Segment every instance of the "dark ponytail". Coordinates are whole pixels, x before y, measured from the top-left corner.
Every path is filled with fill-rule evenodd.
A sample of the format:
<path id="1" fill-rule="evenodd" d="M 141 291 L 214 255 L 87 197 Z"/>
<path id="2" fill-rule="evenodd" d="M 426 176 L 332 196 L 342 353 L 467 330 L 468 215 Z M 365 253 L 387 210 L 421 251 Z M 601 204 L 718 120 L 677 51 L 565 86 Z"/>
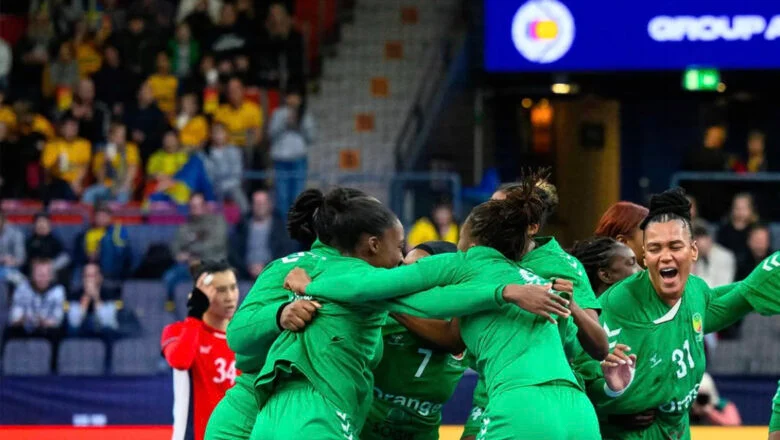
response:
<path id="1" fill-rule="evenodd" d="M 568 252 L 580 261 L 585 269 L 587 276 L 594 291 L 598 290 L 602 282 L 598 275 L 598 271 L 609 266 L 611 258 L 615 255 L 621 244 L 613 238 L 607 237 L 596 237 L 583 241 L 578 241 Z"/>
<path id="2" fill-rule="evenodd" d="M 396 216 L 376 199 L 359 190 L 351 188 L 336 188 L 325 194 L 315 189 L 309 189 L 300 194 L 292 206 L 288 214 L 287 230 L 292 238 L 310 247 L 317 238 L 325 244 L 344 250 L 353 250 L 363 234 L 380 235 L 387 229 L 393 226 L 397 220 Z"/>
<path id="3" fill-rule="evenodd" d="M 692 237 L 692 231 L 690 211 L 691 204 L 683 189 L 678 187 L 663 192 L 652 196 L 650 202 L 649 212 L 640 225 L 640 230 L 645 230 L 650 223 L 662 223 L 677 220 L 682 221 Z"/>
<path id="4" fill-rule="evenodd" d="M 542 221 L 546 207 L 540 196 L 539 192 L 535 190 L 535 183 L 529 180 L 525 180 L 508 193 L 506 200 L 491 200 L 477 206 L 471 213 L 466 221 L 471 236 L 478 245 L 491 247 L 497 250 L 509 259 L 515 261 L 520 260 L 525 253 L 527 246 L 529 225 L 538 224 Z"/>
<path id="5" fill-rule="evenodd" d="M 559 198 L 556 186 L 549 182 L 550 174 L 550 168 L 542 168 L 537 170 L 530 170 L 525 172 L 520 182 L 514 182 L 502 184 L 497 190 L 504 193 L 508 196 L 511 193 L 521 191 L 529 185 L 533 185 L 533 190 L 544 205 L 544 212 L 537 224 L 542 228 L 546 225 L 548 219 L 556 211 L 559 204 Z"/>
<path id="6" fill-rule="evenodd" d="M 316 239 L 317 235 L 314 223 L 314 218 L 316 211 L 323 206 L 324 200 L 324 195 L 319 189 L 308 189 L 300 193 L 288 211 L 288 217 L 286 225 L 287 230 L 290 237 L 302 244 L 304 248 L 309 249 Z"/>

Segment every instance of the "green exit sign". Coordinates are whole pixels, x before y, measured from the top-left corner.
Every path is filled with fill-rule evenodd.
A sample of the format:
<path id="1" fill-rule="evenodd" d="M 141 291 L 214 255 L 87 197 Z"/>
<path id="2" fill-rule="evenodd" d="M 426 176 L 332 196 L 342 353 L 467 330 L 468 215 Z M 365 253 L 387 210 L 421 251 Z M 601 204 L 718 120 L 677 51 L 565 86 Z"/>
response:
<path id="1" fill-rule="evenodd" d="M 717 69 L 709 68 L 690 68 L 685 71 L 683 78 L 683 89 L 690 91 L 717 91 L 720 83 L 720 74 Z"/>

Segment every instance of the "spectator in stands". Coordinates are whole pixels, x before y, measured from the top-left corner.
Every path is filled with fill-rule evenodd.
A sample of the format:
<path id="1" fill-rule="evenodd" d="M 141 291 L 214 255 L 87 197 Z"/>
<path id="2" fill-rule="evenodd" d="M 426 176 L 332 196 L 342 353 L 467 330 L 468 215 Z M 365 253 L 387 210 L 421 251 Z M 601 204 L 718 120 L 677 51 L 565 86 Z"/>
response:
<path id="1" fill-rule="evenodd" d="M 260 56 L 254 61 L 257 66 L 259 85 L 267 87 L 281 89 L 287 89 L 291 87 L 303 88 L 304 83 L 304 60 L 305 52 L 303 35 L 294 29 L 292 19 L 285 5 L 280 2 L 275 2 L 270 6 L 265 25 L 265 33 L 261 39 L 260 48 L 257 52 Z"/>
<path id="2" fill-rule="evenodd" d="M 272 115 L 269 130 L 269 136 L 271 144 L 271 153 L 275 174 L 275 186 L 278 210 L 284 218 L 289 208 L 297 196 L 305 189 L 307 168 L 307 160 L 308 152 L 315 139 L 316 133 L 315 124 L 311 113 L 307 111 L 300 93 L 296 91 L 290 91 L 285 98 L 285 105 L 278 108 Z"/>
<path id="3" fill-rule="evenodd" d="M 253 147 L 259 144 L 262 140 L 262 136 L 263 116 L 260 108 L 257 104 L 244 100 L 245 93 L 243 84 L 239 78 L 232 78 L 228 83 L 227 93 L 228 103 L 221 105 L 217 111 L 214 118 L 215 122 L 222 123 L 229 130 L 231 143 L 240 147 Z"/>
<path id="4" fill-rule="evenodd" d="M 147 173 L 150 177 L 150 183 L 147 188 L 148 199 L 152 202 L 160 201 L 171 202 L 181 205 L 187 205 L 193 193 L 200 192 L 209 200 L 215 200 L 213 188 L 208 176 L 205 165 L 200 154 L 189 154 L 180 150 L 178 143 L 178 137 L 174 131 L 169 131 L 164 138 L 163 151 L 155 153 L 150 159 L 147 168 Z"/>
<path id="5" fill-rule="evenodd" d="M 170 58 L 170 63 L 172 67 L 172 71 L 178 78 L 182 79 L 188 77 L 195 69 L 198 64 L 200 57 L 200 43 L 192 37 L 189 25 L 186 23 L 181 23 L 177 25 L 175 38 L 168 40 L 168 54 Z"/>
<path id="6" fill-rule="evenodd" d="M 51 261 L 53 270 L 55 271 L 57 280 L 64 283 L 67 279 L 67 272 L 71 259 L 60 240 L 53 234 L 51 221 L 47 213 L 37 213 L 34 219 L 33 231 L 26 243 L 26 252 L 28 260 L 44 260 Z"/>
<path id="7" fill-rule="evenodd" d="M 186 223 L 181 226 L 177 232 L 171 247 L 172 253 L 177 263 L 162 276 L 167 289 L 168 301 L 173 299 L 175 288 L 177 284 L 191 280 L 189 267 L 193 262 L 207 259 L 222 260 L 227 258 L 227 225 L 222 215 L 209 214 L 204 195 L 199 193 L 193 194 L 189 203 L 189 217 Z"/>
<path id="8" fill-rule="evenodd" d="M 699 216 L 698 202 L 696 198 L 690 194 L 686 194 L 686 198 L 687 198 L 691 205 L 690 211 L 691 217 L 691 223 L 699 225 L 707 228 L 712 232 L 712 226 L 708 221 L 704 219 Z"/>
<path id="9" fill-rule="evenodd" d="M 74 56 L 72 43 L 69 41 L 59 44 L 58 55 L 56 60 L 48 65 L 44 80 L 44 96 L 53 97 L 58 88 L 68 89 L 72 92 L 77 88 L 80 77 L 79 68 Z M 65 106 L 61 104 L 57 107 Z"/>
<path id="10" fill-rule="evenodd" d="M 6 88 L 1 86 L 0 87 L 0 122 L 4 123 L 11 132 L 15 129 L 17 118 L 14 112 L 12 107 L 7 104 L 6 99 Z"/>
<path id="11" fill-rule="evenodd" d="M 708 373 L 704 373 L 702 381 L 698 389 L 698 394 L 691 408 L 691 422 L 695 425 L 736 426 L 742 425 L 741 417 L 738 409 L 734 403 L 724 398 L 720 397 L 712 377 Z"/>
<path id="12" fill-rule="evenodd" d="M 38 103 L 40 96 L 44 70 L 49 60 L 49 49 L 54 37 L 53 26 L 46 11 L 41 11 L 32 14 L 25 36 L 17 44 L 15 50 L 17 58 L 14 63 L 14 68 L 12 72 L 12 82 L 19 95 Z"/>
<path id="13" fill-rule="evenodd" d="M 719 244 L 715 243 L 711 231 L 706 227 L 698 223 L 694 223 L 693 235 L 699 250 L 699 258 L 696 262 L 692 272 L 705 280 L 710 287 L 719 287 L 734 282 L 736 271 L 736 258 L 732 252 Z"/>
<path id="14" fill-rule="evenodd" d="M 741 258 L 748 253 L 747 243 L 748 233 L 751 226 L 759 220 L 755 208 L 754 200 L 751 194 L 745 193 L 740 193 L 734 196 L 732 203 L 731 212 L 727 222 L 721 225 L 718 232 L 717 241 L 722 245 L 729 249 L 739 258 Z"/>
<path id="15" fill-rule="evenodd" d="M 729 169 L 729 158 L 724 149 L 727 133 L 725 125 L 715 124 L 707 127 L 705 131 L 703 142 L 701 145 L 691 150 L 686 160 L 685 169 L 693 171 L 725 171 Z"/>
<path id="16" fill-rule="evenodd" d="M 738 261 L 737 279 L 742 280 L 762 261 L 773 252 L 772 245 L 772 239 L 770 230 L 768 226 L 763 224 L 754 224 L 748 229 L 746 242 L 747 246 L 747 252 L 741 255 Z"/>
<path id="17" fill-rule="evenodd" d="M 108 36 L 105 31 L 96 36 L 89 29 L 86 19 L 81 19 L 75 23 L 73 40 L 74 56 L 77 61 L 79 67 L 79 71 L 82 78 L 90 77 L 100 69 L 102 62 L 101 44 L 104 38 Z"/>
<path id="18" fill-rule="evenodd" d="M 211 35 L 209 39 L 208 48 L 209 52 L 213 53 L 218 62 L 225 60 L 231 60 L 237 55 L 248 52 L 252 43 L 250 36 L 250 29 L 242 28 L 237 21 L 237 15 L 235 5 L 231 3 L 223 3 L 219 21 L 216 27 L 212 29 Z"/>
<path id="19" fill-rule="evenodd" d="M 765 146 L 765 135 L 763 132 L 755 130 L 750 132 L 747 141 L 747 151 L 746 170 L 751 173 L 767 171 L 768 167 Z"/>
<path id="20" fill-rule="evenodd" d="M 126 121 L 131 140 L 139 145 L 142 159 L 145 163 L 151 154 L 162 145 L 163 136 L 167 128 L 168 123 L 165 115 L 156 104 L 152 89 L 148 82 L 144 82 L 140 87 L 137 94 L 137 106 L 128 112 Z"/>
<path id="21" fill-rule="evenodd" d="M 83 191 L 91 157 L 91 143 L 85 139 L 78 137 L 78 122 L 71 113 L 66 113 L 61 123 L 61 137 L 46 143 L 41 156 L 41 164 L 44 169 L 48 179 L 47 190 L 47 199 L 77 200 Z"/>
<path id="22" fill-rule="evenodd" d="M 293 251 L 291 242 L 287 237 L 285 222 L 280 216 L 275 213 L 272 199 L 267 190 L 258 190 L 252 194 L 252 212 L 238 224 L 231 240 L 230 253 L 229 259 L 232 265 L 238 269 L 241 276 L 254 280 L 263 270 L 268 263 L 274 260 L 285 256 Z"/>
<path id="23" fill-rule="evenodd" d="M 118 289 L 109 289 L 104 286 L 102 274 L 99 265 L 95 263 L 88 263 L 84 268 L 82 276 L 82 288 L 73 295 L 68 310 L 68 335 L 73 336 L 87 337 L 104 336 L 110 340 L 117 336 L 119 325 L 117 317 L 117 303 L 119 299 Z"/>
<path id="24" fill-rule="evenodd" d="M 109 137 L 109 142 L 96 152 L 92 162 L 92 170 L 96 183 L 85 190 L 82 199 L 83 203 L 93 205 L 98 202 L 109 201 L 114 201 L 124 204 L 129 203 L 135 189 L 140 165 L 140 157 L 138 145 L 127 141 L 127 128 L 122 122 L 114 122 L 111 127 Z"/>
<path id="25" fill-rule="evenodd" d="M 0 210 L 0 283 L 8 279 L 9 274 L 15 274 L 18 269 L 25 263 L 26 255 L 24 244 L 24 238 L 22 233 L 14 227 L 8 224 L 4 213 Z"/>
<path id="26" fill-rule="evenodd" d="M 437 203 L 433 208 L 431 217 L 423 217 L 416 221 L 409 232 L 407 240 L 407 247 L 412 248 L 421 243 L 432 241 L 446 241 L 452 243 L 457 243 L 459 236 L 458 226 L 454 219 L 452 207 L 449 203 Z"/>
<path id="27" fill-rule="evenodd" d="M 155 40 L 155 35 L 147 28 L 143 15 L 131 14 L 129 20 L 127 30 L 113 35 L 111 39 L 111 44 L 116 46 L 119 50 L 123 60 L 125 68 L 129 69 L 137 77 L 142 77 L 152 69 L 153 58 L 161 44 Z"/>
<path id="28" fill-rule="evenodd" d="M 214 23 L 219 22 L 223 3 L 223 0 L 182 0 L 179 4 L 179 8 L 177 14 L 177 22 L 185 22 L 190 26 L 193 36 L 200 41 L 204 41 L 208 35 Z"/>
<path id="29" fill-rule="evenodd" d="M 95 96 L 95 85 L 90 78 L 80 80 L 74 102 L 70 110 L 79 123 L 79 135 L 90 141 L 94 145 L 104 142 L 107 136 L 111 113 L 106 104 L 101 101 L 96 101 Z"/>
<path id="30" fill-rule="evenodd" d="M 177 15 L 177 22 L 181 22 L 187 20 L 192 14 L 199 13 L 203 13 L 208 21 L 215 23 L 219 21 L 223 3 L 223 0 L 180 0 Z"/>
<path id="31" fill-rule="evenodd" d="M 97 96 L 111 109 L 111 113 L 116 117 L 123 115 L 125 106 L 130 102 L 135 83 L 132 75 L 122 66 L 118 49 L 114 46 L 109 45 L 103 49 L 104 61 L 101 68 L 93 77 Z"/>
<path id="32" fill-rule="evenodd" d="M 62 324 L 64 316 L 65 290 L 63 286 L 54 283 L 54 273 L 51 262 L 47 260 L 33 260 L 31 264 L 31 281 L 22 281 L 15 290 L 11 301 L 9 323 L 3 339 L 34 337 L 42 337 L 47 339 L 54 345 L 53 349 L 52 370 L 56 364 L 56 347 L 62 335 Z"/>
<path id="33" fill-rule="evenodd" d="M 175 11 L 174 6 L 166 0 L 135 0 L 129 7 L 130 13 L 146 18 L 146 25 L 151 29 L 159 29 L 164 31 L 171 26 Z"/>
<path id="34" fill-rule="evenodd" d="M 127 229 L 118 224 L 114 224 L 111 212 L 106 205 L 100 205 L 95 208 L 92 226 L 78 235 L 75 240 L 73 260 L 74 264 L 73 284 L 77 286 L 81 281 L 81 273 L 85 265 L 90 262 L 97 262 L 105 279 L 114 285 L 125 279 L 132 271 L 132 256 Z"/>
<path id="35" fill-rule="evenodd" d="M 116 33 L 124 31 L 127 27 L 127 11 L 119 5 L 119 0 L 102 0 L 102 11 L 103 24 L 107 21 L 111 32 Z"/>
<path id="36" fill-rule="evenodd" d="M 42 11 L 47 11 L 50 19 L 54 25 L 56 36 L 62 39 L 67 37 L 71 30 L 72 24 L 81 18 L 84 14 L 83 2 L 76 0 L 68 0 L 52 2 L 44 0 L 32 0 L 30 3 L 30 12 L 35 13 Z"/>
<path id="37" fill-rule="evenodd" d="M 219 200 L 229 199 L 237 204 L 243 214 L 249 212 L 249 202 L 242 186 L 244 168 L 243 163 L 243 152 L 237 147 L 230 144 L 226 128 L 220 122 L 212 125 L 212 137 L 211 150 L 206 161 L 206 168 Z"/>
<path id="38" fill-rule="evenodd" d="M 200 114 L 198 103 L 198 96 L 194 93 L 187 93 L 181 97 L 180 112 L 176 120 L 176 127 L 179 131 L 179 137 L 181 145 L 185 151 L 197 151 L 202 150 L 209 136 L 209 126 L 208 122 L 204 116 Z"/>
<path id="39" fill-rule="evenodd" d="M 14 131 L 17 139 L 13 165 L 13 171 L 9 176 L 22 192 L 25 197 L 41 197 L 40 190 L 43 184 L 43 172 L 40 162 L 41 154 L 45 147 L 46 141 L 55 139 L 55 130 L 51 123 L 41 115 L 34 112 L 31 103 L 25 100 L 20 100 L 14 103 L 14 111 L 17 117 L 16 129 Z"/>
<path id="40" fill-rule="evenodd" d="M 0 199 L 5 198 L 21 198 L 24 190 L 23 173 L 23 168 L 20 168 L 21 158 L 19 148 L 17 142 L 12 141 L 10 134 L 10 130 L 7 123 L 0 121 Z"/>
<path id="41" fill-rule="evenodd" d="M 8 79 L 10 74 L 13 61 L 12 53 L 11 49 L 9 45 L 4 39 L 0 38 L 0 88 L 5 89 L 8 85 Z"/>
<path id="42" fill-rule="evenodd" d="M 204 54 L 200 61 L 198 68 L 186 81 L 182 89 L 199 93 L 208 88 L 213 90 L 204 92 L 203 113 L 212 114 L 217 110 L 219 105 L 217 91 L 220 85 L 219 71 L 217 69 L 213 55 L 208 54 Z"/>
<path id="43" fill-rule="evenodd" d="M 165 52 L 159 52 L 156 57 L 156 72 L 149 77 L 147 81 L 158 106 L 163 113 L 170 117 L 174 114 L 176 106 L 176 95 L 179 84 L 178 78 L 170 73 L 170 60 Z"/>

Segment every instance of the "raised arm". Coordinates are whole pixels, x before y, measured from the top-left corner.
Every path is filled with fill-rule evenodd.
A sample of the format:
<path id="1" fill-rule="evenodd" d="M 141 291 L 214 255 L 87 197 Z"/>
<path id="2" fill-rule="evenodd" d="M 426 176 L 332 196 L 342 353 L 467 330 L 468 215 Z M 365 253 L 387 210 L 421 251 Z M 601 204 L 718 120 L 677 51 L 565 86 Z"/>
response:
<path id="1" fill-rule="evenodd" d="M 713 299 L 707 305 L 704 323 L 704 332 L 705 334 L 719 331 L 733 324 L 743 318 L 749 313 L 753 311 L 753 308 L 744 295 L 744 291 L 748 288 L 744 286 L 738 287 L 721 296 Z"/>
<path id="2" fill-rule="evenodd" d="M 175 369 L 180 370 L 187 370 L 191 367 L 197 352 L 199 345 L 199 334 L 202 322 L 195 318 L 189 316 L 186 320 L 169 325 L 164 329 L 161 338 L 161 347 L 163 355 L 170 366 Z"/>
<path id="3" fill-rule="evenodd" d="M 392 269 L 375 268 L 366 264 L 361 268 L 342 275 L 329 276 L 327 272 L 311 281 L 307 286 L 289 286 L 295 291 L 318 298 L 339 302 L 358 303 L 384 300 L 407 295 L 463 281 L 466 275 L 462 269 L 463 254 L 449 253 L 424 258 L 413 264 Z M 453 314 L 440 317 L 458 316 Z"/>

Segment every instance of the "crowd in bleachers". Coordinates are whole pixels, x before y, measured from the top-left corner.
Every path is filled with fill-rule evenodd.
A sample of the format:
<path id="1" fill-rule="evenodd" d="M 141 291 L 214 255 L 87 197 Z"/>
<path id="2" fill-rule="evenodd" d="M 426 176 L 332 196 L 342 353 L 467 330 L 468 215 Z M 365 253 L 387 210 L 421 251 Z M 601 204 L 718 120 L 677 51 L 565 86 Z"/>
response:
<path id="1" fill-rule="evenodd" d="M 31 1 L 28 10 L 19 12 L 27 30 L 1 40 L 0 51 L 12 49 L 13 57 L 0 58 L 0 198 L 62 200 L 92 205 L 107 201 L 146 207 L 161 201 L 185 207 L 193 193 L 200 192 L 210 201 L 232 201 L 243 214 L 249 211 L 248 194 L 242 176 L 247 169 L 276 169 L 279 176 L 275 181 L 279 194 L 279 212 L 284 213 L 293 193 L 298 193 L 305 179 L 307 150 L 314 140 L 314 118 L 306 109 L 305 94 L 308 66 L 307 45 L 289 10 L 294 2 L 263 0 L 219 0 Z"/>

